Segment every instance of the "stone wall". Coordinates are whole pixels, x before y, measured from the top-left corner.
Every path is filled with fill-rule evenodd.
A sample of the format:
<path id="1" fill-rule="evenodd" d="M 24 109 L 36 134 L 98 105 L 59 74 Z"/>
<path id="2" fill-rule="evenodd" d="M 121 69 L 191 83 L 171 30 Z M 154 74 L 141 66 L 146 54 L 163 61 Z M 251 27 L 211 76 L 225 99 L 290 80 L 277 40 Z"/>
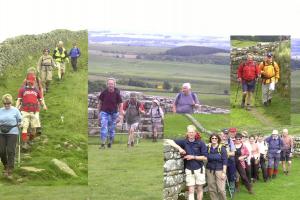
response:
<path id="1" fill-rule="evenodd" d="M 94 135 L 99 133 L 98 111 L 97 109 L 99 92 L 88 94 L 88 117 L 89 135 Z M 152 101 L 155 99 L 159 100 L 161 107 L 164 111 L 164 113 L 168 113 L 172 112 L 172 105 L 174 101 L 174 98 L 169 98 L 157 96 L 144 95 L 143 93 L 137 91 L 139 101 L 143 102 L 146 113 L 148 112 L 152 104 Z M 139 129 L 144 137 L 151 137 L 152 133 L 151 134 L 152 128 L 150 115 L 145 114 L 141 116 L 141 121 Z M 206 105 L 201 105 L 201 107 L 195 111 L 195 113 L 202 114 L 227 114 L 230 112 L 229 110 L 215 107 Z M 131 92 L 129 91 L 121 91 L 121 95 L 124 101 L 128 100 Z M 117 124 L 117 132 L 126 132 L 123 124 L 121 122 Z M 158 135 L 161 139 L 163 136 L 163 124 L 160 128 Z"/>
<path id="2" fill-rule="evenodd" d="M 167 144 L 164 144 L 164 180 L 163 199 L 166 200 L 177 200 L 180 193 L 184 193 L 185 188 L 184 175 L 184 165 L 183 160 L 180 155 L 178 151 L 174 148 Z"/>
<path id="3" fill-rule="evenodd" d="M 299 157 L 300 157 L 300 136 L 295 136 L 294 139 L 294 156 Z"/>

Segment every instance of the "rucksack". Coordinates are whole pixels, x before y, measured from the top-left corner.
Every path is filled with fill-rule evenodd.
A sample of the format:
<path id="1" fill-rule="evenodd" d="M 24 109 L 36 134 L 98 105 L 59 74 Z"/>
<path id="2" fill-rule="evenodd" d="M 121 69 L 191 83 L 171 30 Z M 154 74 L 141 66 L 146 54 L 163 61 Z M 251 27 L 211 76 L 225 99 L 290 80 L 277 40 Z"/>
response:
<path id="1" fill-rule="evenodd" d="M 263 63 L 263 68 L 264 74 L 262 76 L 265 78 L 269 79 L 275 76 L 275 72 L 274 61 L 272 61 L 268 66 L 267 64 L 264 60 Z"/>
<path id="2" fill-rule="evenodd" d="M 180 93 L 176 99 L 175 102 L 176 105 L 182 96 L 183 94 L 184 93 Z M 191 91 L 191 95 L 195 103 L 196 103 L 196 94 L 192 92 Z"/>
<path id="3" fill-rule="evenodd" d="M 141 106 L 141 103 L 138 101 L 135 102 L 135 106 L 137 110 L 138 111 L 139 111 L 139 107 Z M 132 105 L 132 104 L 130 100 L 128 100 L 126 101 L 127 105 L 126 111 L 128 109 L 130 105 L 131 107 Z"/>
<path id="4" fill-rule="evenodd" d="M 246 72 L 248 73 L 243 73 L 245 72 L 244 69 L 247 65 L 248 66 L 250 67 L 251 66 L 246 64 L 248 63 L 244 62 L 243 61 L 242 68 L 242 78 L 248 81 L 253 80 L 257 77 L 257 73 L 256 68 L 257 65 L 256 62 L 254 62 L 250 65 L 253 67 L 254 67 L 254 71 L 255 75 L 253 76 L 254 75 L 250 72 L 254 72 L 249 70 L 249 68 Z"/>
<path id="5" fill-rule="evenodd" d="M 221 144 L 218 144 L 217 150 L 217 154 L 218 152 L 221 156 L 222 148 L 222 147 L 225 145 Z M 207 152 L 208 150 L 208 154 L 210 154 L 212 145 L 211 144 L 210 142 L 207 146 L 208 147 Z"/>

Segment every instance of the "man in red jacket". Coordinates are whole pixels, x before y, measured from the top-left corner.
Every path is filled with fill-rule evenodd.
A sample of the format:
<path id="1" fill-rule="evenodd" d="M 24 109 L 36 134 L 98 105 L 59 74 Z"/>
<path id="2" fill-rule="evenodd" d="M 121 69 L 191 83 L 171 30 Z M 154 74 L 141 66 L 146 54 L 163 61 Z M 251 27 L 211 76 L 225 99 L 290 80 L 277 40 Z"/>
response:
<path id="1" fill-rule="evenodd" d="M 251 98 L 254 92 L 256 83 L 256 79 L 260 76 L 260 71 L 258 66 L 256 62 L 254 61 L 253 60 L 253 56 L 252 54 L 248 54 L 247 57 L 247 61 L 240 64 L 237 71 L 238 79 L 239 83 L 240 81 L 242 85 L 243 93 L 241 107 L 244 108 L 245 106 L 246 101 L 247 103 L 247 105 L 246 109 L 249 110 L 251 105 Z"/>

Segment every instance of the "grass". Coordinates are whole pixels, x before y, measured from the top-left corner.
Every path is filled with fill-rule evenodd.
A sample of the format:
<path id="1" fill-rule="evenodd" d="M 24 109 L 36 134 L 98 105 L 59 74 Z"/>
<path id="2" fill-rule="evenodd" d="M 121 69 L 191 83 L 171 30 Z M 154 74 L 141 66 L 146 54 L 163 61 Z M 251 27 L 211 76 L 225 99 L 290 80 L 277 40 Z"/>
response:
<path id="1" fill-rule="evenodd" d="M 291 103 L 292 108 L 291 112 L 296 114 L 298 113 L 299 115 L 300 111 L 300 78 L 300 70 L 296 70 L 291 72 Z"/>
<path id="2" fill-rule="evenodd" d="M 239 48 L 242 48 L 251 46 L 255 46 L 258 42 L 254 41 L 245 41 L 235 40 L 231 40 L 231 46 Z"/>
<path id="3" fill-rule="evenodd" d="M 87 115 L 87 102 L 86 98 L 87 94 L 87 38 L 83 38 L 77 42 L 82 51 L 82 57 L 78 60 L 79 71 L 76 73 L 71 72 L 71 64 L 67 65 L 67 70 L 65 79 L 60 83 L 56 80 L 57 72 L 53 73 L 54 78 L 50 89 L 50 93 L 46 94 L 45 99 L 49 111 L 40 111 L 43 129 L 43 133 L 41 137 L 37 139 L 29 155 L 30 157 L 25 158 L 24 154 L 21 154 L 21 166 L 31 166 L 44 169 L 46 170 L 38 174 L 26 172 L 18 168 L 15 171 L 13 181 L 9 181 L 0 177 L 0 182 L 3 189 L 10 185 L 35 186 L 50 186 L 73 185 L 85 185 L 88 183 L 87 152 L 87 120 L 85 120 Z M 6 71 L 7 78 L 5 83 L 1 84 L 0 95 L 7 93 L 11 93 L 15 99 L 17 92 L 25 76 L 27 68 L 31 66 L 35 66 L 40 53 L 31 57 L 25 58 L 16 66 Z M 59 171 L 51 162 L 54 157 L 67 163 L 75 172 L 79 177 L 73 178 Z M 66 48 L 69 49 L 72 41 L 66 41 Z M 61 123 L 61 115 L 64 115 L 64 123 Z M 20 193 L 24 192 L 19 189 Z"/>
<path id="4" fill-rule="evenodd" d="M 127 148 L 126 144 L 117 144 L 112 146 L 112 149 L 99 150 L 97 145 L 89 145 L 89 175 L 90 199 L 104 199 L 125 200 L 129 199 L 134 200 L 145 200 L 162 199 L 163 181 L 163 151 L 161 142 L 155 143 L 145 140 L 144 139 L 141 143 L 133 148 Z"/>

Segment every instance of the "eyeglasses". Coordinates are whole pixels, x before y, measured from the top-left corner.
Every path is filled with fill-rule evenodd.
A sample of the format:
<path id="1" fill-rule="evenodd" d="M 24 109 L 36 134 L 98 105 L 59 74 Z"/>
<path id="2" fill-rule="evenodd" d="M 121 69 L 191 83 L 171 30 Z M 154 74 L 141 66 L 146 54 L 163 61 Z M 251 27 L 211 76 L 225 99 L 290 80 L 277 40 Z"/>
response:
<path id="1" fill-rule="evenodd" d="M 5 105 L 10 105 L 12 103 L 2 103 Z"/>
<path id="2" fill-rule="evenodd" d="M 240 138 L 236 138 L 236 140 L 243 140 Z"/>
<path id="3" fill-rule="evenodd" d="M 214 137 L 210 139 L 214 140 L 212 139 L 219 139 L 215 137 Z"/>

